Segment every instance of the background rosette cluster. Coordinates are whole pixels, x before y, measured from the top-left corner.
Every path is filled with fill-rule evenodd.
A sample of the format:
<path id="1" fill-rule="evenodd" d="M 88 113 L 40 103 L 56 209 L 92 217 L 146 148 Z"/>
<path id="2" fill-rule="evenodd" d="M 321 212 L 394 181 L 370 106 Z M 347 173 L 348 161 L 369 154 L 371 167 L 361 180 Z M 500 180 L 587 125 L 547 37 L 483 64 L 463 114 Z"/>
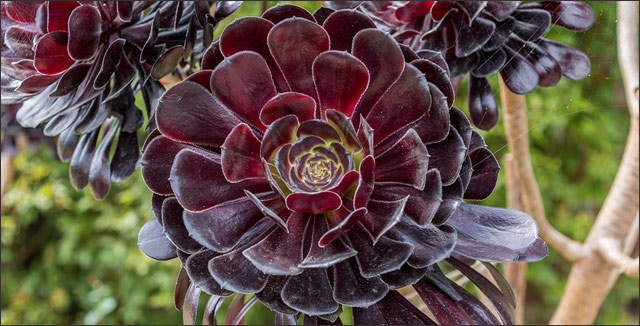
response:
<path id="1" fill-rule="evenodd" d="M 440 323 L 498 323 L 498 319 L 471 294 L 446 279 L 436 263 L 444 260 L 468 276 L 492 301 L 502 323 L 511 324 L 511 297 L 508 286 L 497 288 L 468 266 L 475 260 L 486 262 L 535 261 L 548 253 L 532 218 L 521 212 L 462 203 L 463 199 L 480 201 L 491 194 L 500 170 L 496 159 L 461 111 L 452 106 L 454 94 L 445 57 L 400 46 L 390 35 L 376 28 L 375 21 L 358 11 L 322 8 L 312 14 L 295 5 L 278 5 L 258 17 L 240 18 L 228 26 L 202 57 L 202 70 L 167 90 L 158 101 L 155 130 L 144 143 L 142 161 L 142 176 L 153 193 L 153 218 L 139 232 L 139 246 L 150 257 L 161 260 L 179 257 L 193 286 L 213 295 L 212 301 L 235 293 L 250 293 L 285 319 L 298 314 L 335 322 L 343 305 L 354 307 L 354 323 L 432 323 L 394 290 L 412 283 Z M 200 293 L 177 286 L 189 302 Z"/>
<path id="2" fill-rule="evenodd" d="M 213 39 L 213 31 L 218 21 L 230 14 L 238 7 L 239 2 L 224 2 L 217 7 L 214 16 L 209 15 L 210 3 L 206 1 L 185 2 L 181 1 L 112 1 L 90 2 L 66 1 L 9 1 L 1 3 L 2 27 L 2 105 L 21 105 L 15 117 L 22 126 L 33 128 L 40 126 L 48 137 L 57 137 L 58 156 L 65 161 L 70 161 L 70 178 L 74 188 L 81 189 L 88 185 L 94 197 L 101 199 L 108 194 L 111 182 L 122 182 L 134 173 L 139 156 L 138 131 L 144 121 L 143 112 L 135 104 L 134 93 L 142 92 L 147 116 L 153 118 L 155 103 L 164 90 L 158 79 L 175 71 L 179 65 L 186 74 Z M 113 158 L 108 157 L 113 143 L 118 143 Z"/>
<path id="3" fill-rule="evenodd" d="M 517 94 L 531 93 L 537 86 L 548 87 L 556 86 L 562 76 L 574 80 L 581 80 L 590 73 L 590 60 L 583 52 L 544 37 L 552 24 L 574 31 L 584 31 L 594 23 L 593 11 L 588 4 L 575 1 L 548 1 L 523 3 L 519 1 L 385 1 L 373 2 L 349 1 L 344 3 L 338 2 L 328 2 L 333 6 L 358 8 L 372 17 L 380 29 L 388 31 L 401 43 L 417 51 L 422 50 L 433 54 L 442 53 L 450 68 L 454 84 L 458 84 L 462 76 L 468 75 L 469 114 L 474 125 L 487 131 L 497 124 L 499 116 L 497 105 L 487 77 L 499 72 L 509 90 Z"/>

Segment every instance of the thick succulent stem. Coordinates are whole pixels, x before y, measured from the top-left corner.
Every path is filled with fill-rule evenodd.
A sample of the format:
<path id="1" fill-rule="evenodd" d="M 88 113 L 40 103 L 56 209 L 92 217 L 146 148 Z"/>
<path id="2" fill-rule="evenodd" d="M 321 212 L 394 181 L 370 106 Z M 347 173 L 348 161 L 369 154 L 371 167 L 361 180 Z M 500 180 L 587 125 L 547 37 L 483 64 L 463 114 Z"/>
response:
<path id="1" fill-rule="evenodd" d="M 526 292 L 526 277 L 528 264 L 519 262 L 505 263 L 504 270 L 504 276 L 512 287 L 516 300 L 516 308 L 514 312 L 514 320 L 515 324 L 524 325 L 525 296 Z M 508 208 L 520 210 L 524 210 L 523 197 L 523 193 L 520 182 L 515 174 L 513 166 L 513 155 L 510 153 L 505 156 L 504 164 L 506 173 L 507 201 Z"/>
<path id="2" fill-rule="evenodd" d="M 601 255 L 604 243 L 606 252 L 612 241 L 615 247 L 627 250 L 624 254 L 628 255 L 632 247 L 627 244 L 635 241 L 629 237 L 637 238 L 637 230 L 630 230 L 637 218 L 639 201 L 638 196 L 639 189 L 638 170 L 639 151 L 638 90 L 638 2 L 618 2 L 618 53 L 631 120 L 631 126 L 624 154 L 616 177 L 585 244 L 591 250 L 588 258 L 577 263 L 572 268 L 563 297 L 550 323 L 555 324 L 592 324 L 604 299 L 620 274 L 619 264 L 611 264 L 607 255 Z M 626 245 L 621 245 L 624 240 Z"/>
<path id="3" fill-rule="evenodd" d="M 501 101 L 503 107 L 505 128 L 509 149 L 513 156 L 513 168 L 514 174 L 519 181 L 523 194 L 522 199 L 524 211 L 533 217 L 538 224 L 540 236 L 552 247 L 558 251 L 569 261 L 578 261 L 586 256 L 586 251 L 582 245 L 556 230 L 547 220 L 541 194 L 535 176 L 531 162 L 528 132 L 527 110 L 525 97 L 511 92 L 501 79 L 500 84 Z"/>

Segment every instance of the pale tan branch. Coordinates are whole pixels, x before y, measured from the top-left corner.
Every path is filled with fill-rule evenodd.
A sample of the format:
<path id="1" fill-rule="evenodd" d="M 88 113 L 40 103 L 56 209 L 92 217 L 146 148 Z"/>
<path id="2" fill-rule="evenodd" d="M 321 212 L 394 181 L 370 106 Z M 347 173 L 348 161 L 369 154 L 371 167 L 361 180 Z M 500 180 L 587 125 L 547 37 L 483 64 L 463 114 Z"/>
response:
<path id="1" fill-rule="evenodd" d="M 525 212 L 532 216 L 538 224 L 540 236 L 552 247 L 568 260 L 574 262 L 586 257 L 588 253 L 582 244 L 569 238 L 555 229 L 548 221 L 545 214 L 543 200 L 535 176 L 531 162 L 528 132 L 527 109 L 524 95 L 516 95 L 509 90 L 501 79 L 500 84 L 501 99 L 504 115 L 505 130 L 509 148 L 513 156 L 513 170 L 521 186 L 523 195 L 522 201 Z"/>
<path id="2" fill-rule="evenodd" d="M 514 262 L 505 264 L 504 275 L 506 279 L 512 287 L 516 300 L 516 308 L 514 311 L 514 322 L 518 325 L 525 325 L 524 314 L 526 290 L 526 276 L 528 267 L 528 263 Z M 515 174 L 513 166 L 513 154 L 509 153 L 504 156 L 504 163 L 506 178 L 507 202 L 508 208 L 519 210 L 525 210 L 523 202 L 523 193 L 521 183 Z"/>
<path id="3" fill-rule="evenodd" d="M 639 259 L 637 258 L 633 259 L 622 252 L 619 239 L 605 238 L 601 238 L 599 241 L 599 252 L 604 259 L 604 260 L 618 268 L 620 273 L 633 278 L 638 278 L 639 268 Z"/>
<path id="4" fill-rule="evenodd" d="M 618 2 L 618 53 L 631 120 L 631 125 L 624 153 L 615 179 L 585 244 L 594 253 L 601 252 L 600 248 L 602 239 L 613 239 L 619 243 L 626 238 L 623 248 L 629 248 L 630 235 L 637 237 L 629 228 L 637 222 L 639 199 L 638 163 L 640 146 L 638 112 L 638 2 Z M 604 257 L 611 258 L 605 255 L 591 254 L 588 259 L 580 261 L 573 266 L 562 298 L 550 322 L 552 324 L 593 324 L 602 303 L 617 279 L 620 271 L 617 263 L 613 264 Z M 605 247 L 610 244 L 605 240 Z"/>

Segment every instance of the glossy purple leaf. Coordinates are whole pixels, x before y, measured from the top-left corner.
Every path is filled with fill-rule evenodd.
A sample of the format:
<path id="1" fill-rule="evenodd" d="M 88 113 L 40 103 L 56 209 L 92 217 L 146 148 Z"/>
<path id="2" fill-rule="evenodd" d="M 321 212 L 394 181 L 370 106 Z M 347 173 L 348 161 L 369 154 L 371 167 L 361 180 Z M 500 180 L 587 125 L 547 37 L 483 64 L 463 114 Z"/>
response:
<path id="1" fill-rule="evenodd" d="M 548 255 L 548 248 L 544 240 L 538 238 L 529 247 L 517 251 L 518 255 L 517 261 L 522 262 L 533 262 L 538 261 L 544 258 Z"/>
<path id="2" fill-rule="evenodd" d="M 453 258 L 449 258 L 446 262 L 457 269 L 476 285 L 487 297 L 495 309 L 503 324 L 507 325 L 509 324 L 513 324 L 513 311 L 509 304 L 508 300 L 504 294 L 489 280 L 469 266 L 462 262 Z"/>
<path id="3" fill-rule="evenodd" d="M 279 3 L 265 11 L 261 17 L 270 21 L 275 24 L 279 23 L 279 22 L 288 18 L 295 17 L 303 18 L 315 22 L 314 18 L 308 11 L 301 7 L 296 5 L 290 4 L 281 4 Z"/>
<path id="4" fill-rule="evenodd" d="M 420 137 L 421 141 L 426 145 L 439 142 L 445 139 L 449 132 L 450 117 L 447 99 L 437 87 L 433 84 L 429 83 L 430 92 L 432 100 L 432 105 L 429 113 L 421 118 L 417 121 L 407 126 L 397 133 L 388 138 L 375 149 L 377 153 L 385 151 L 393 144 L 398 141 L 403 136 L 405 131 L 411 129 L 415 130 Z"/>
<path id="5" fill-rule="evenodd" d="M 349 117 L 353 114 L 353 111 L 358 101 L 367 88 L 369 81 L 369 74 L 367 69 L 361 61 L 347 52 L 332 51 L 334 50 L 321 53 L 313 62 L 313 76 L 314 82 L 318 95 L 322 115 L 324 116 L 326 110 L 333 109 L 342 113 Z"/>
<path id="6" fill-rule="evenodd" d="M 222 296 L 212 295 L 207 302 L 204 309 L 203 314 L 203 325 L 217 325 L 216 317 L 218 311 L 222 305 L 226 300 L 229 296 Z"/>
<path id="7" fill-rule="evenodd" d="M 183 209 L 175 198 L 176 197 L 171 197 L 163 201 L 161 212 L 162 212 L 162 225 L 167 238 L 179 249 L 187 253 L 193 254 L 200 250 L 203 247 L 190 236 L 183 219 Z"/>
<path id="8" fill-rule="evenodd" d="M 521 52 L 526 55 L 528 61 L 531 62 L 538 73 L 539 78 L 538 85 L 545 87 L 555 86 L 560 80 L 562 76 L 562 68 L 556 59 L 544 50 L 538 45 L 532 42 L 525 42 L 514 37 L 507 42 L 513 48 L 519 48 Z"/>
<path id="9" fill-rule="evenodd" d="M 436 325 L 430 318 L 425 315 L 397 291 L 391 291 L 387 296 L 377 304 L 377 307 L 387 321 L 387 324 L 394 325 L 421 325 L 425 324 L 430 325 Z"/>
<path id="10" fill-rule="evenodd" d="M 431 169 L 426 174 L 426 187 L 422 190 L 417 190 L 412 187 L 393 185 L 376 185 L 372 195 L 372 199 L 389 201 L 396 200 L 409 196 L 406 204 L 404 208 L 404 213 L 419 225 L 423 227 L 431 222 L 440 205 L 442 198 L 442 189 L 439 171 L 435 169 Z"/>
<path id="11" fill-rule="evenodd" d="M 47 14 L 47 28 L 48 32 L 52 32 L 59 31 L 67 32 L 69 27 L 69 18 L 73 10 L 80 5 L 77 1 L 54 1 L 52 2 L 47 2 L 46 5 L 48 9 Z"/>
<path id="12" fill-rule="evenodd" d="M 196 285 L 192 283 L 189 287 L 185 295 L 185 300 L 183 306 L 183 325 L 195 325 L 201 291 Z"/>
<path id="13" fill-rule="evenodd" d="M 367 211 L 364 207 L 359 208 L 353 211 L 347 211 L 344 206 L 337 210 L 332 212 L 326 212 L 325 215 L 330 224 L 330 229 L 318 240 L 318 245 L 322 247 L 326 246 L 356 225 L 361 219 Z"/>
<path id="14" fill-rule="evenodd" d="M 242 123 L 236 126 L 227 137 L 221 149 L 221 164 L 223 173 L 227 181 L 234 183 L 249 179 L 260 178 L 264 178 L 265 174 L 260 155 L 260 140 L 256 138 L 251 129 L 247 124 Z"/>
<path id="15" fill-rule="evenodd" d="M 57 85 L 55 90 L 48 96 L 55 97 L 62 96 L 70 94 L 77 90 L 80 85 L 85 79 L 88 73 L 91 66 L 90 64 L 78 64 L 71 67 L 64 72 L 60 78 Z"/>
<path id="16" fill-rule="evenodd" d="M 111 145 L 119 126 L 118 124 L 113 124 L 110 129 L 106 132 L 97 148 L 95 153 L 92 159 L 89 171 L 89 181 L 90 191 L 93 197 L 100 200 L 106 197 L 110 188 L 110 169 L 109 158 Z"/>
<path id="17" fill-rule="evenodd" d="M 186 81 L 177 84 L 165 92 L 158 102 L 156 120 L 159 130 L 167 137 L 177 141 L 208 145 L 217 147 L 222 145 L 226 137 L 230 132 L 240 121 L 214 98 L 205 88 L 195 83 Z"/>
<path id="18" fill-rule="evenodd" d="M 407 65 L 399 78 L 378 101 L 366 117 L 367 121 L 374 130 L 374 145 L 379 143 L 395 132 L 407 125 L 418 120 L 428 112 L 431 105 L 431 100 L 428 85 L 423 75 L 418 69 L 411 65 Z"/>
<path id="19" fill-rule="evenodd" d="M 276 314 L 279 313 L 290 315 L 296 314 L 297 312 L 286 305 L 282 299 L 281 294 L 282 289 L 285 283 L 289 276 L 279 276 L 271 275 L 268 279 L 267 283 L 263 290 L 254 295 L 266 306 L 270 309 L 276 311 Z"/>
<path id="20" fill-rule="evenodd" d="M 437 227 L 430 224 L 425 227 L 420 227 L 407 219 L 403 219 L 402 221 L 389 231 L 389 236 L 399 240 L 414 244 L 414 250 L 407 262 L 412 268 L 423 268 L 447 258 L 453 250 L 457 237 L 455 229 L 447 225 Z"/>
<path id="21" fill-rule="evenodd" d="M 371 199 L 369 201 L 367 207 L 368 212 L 362 217 L 361 222 L 367 229 L 374 238 L 374 244 L 390 229 L 394 227 L 400 220 L 409 196 L 393 201 L 382 201 Z"/>
<path id="22" fill-rule="evenodd" d="M 442 184 L 446 186 L 452 184 L 457 178 L 466 155 L 466 148 L 460 135 L 452 126 L 447 137 L 447 138 L 441 142 L 428 145 L 427 149 L 430 154 L 429 168 L 436 168 L 440 172 Z"/>
<path id="23" fill-rule="evenodd" d="M 455 93 L 448 76 L 448 72 L 435 63 L 424 59 L 417 59 L 410 63 L 424 73 L 426 78 L 428 82 L 436 86 L 442 93 L 446 97 L 448 106 L 451 107 L 455 99 Z"/>
<path id="24" fill-rule="evenodd" d="M 375 28 L 375 25 L 372 20 L 363 13 L 353 10 L 338 10 L 330 15 L 323 23 L 323 27 L 328 33 L 330 40 L 330 46 L 332 50 L 345 51 L 351 51 L 354 37 L 359 31 L 370 28 Z"/>
<path id="25" fill-rule="evenodd" d="M 79 136 L 74 133 L 72 128 L 68 128 L 61 133 L 56 144 L 57 153 L 60 160 L 64 162 L 68 162 L 71 158 L 73 154 L 75 148 L 78 143 Z"/>
<path id="26" fill-rule="evenodd" d="M 518 9 L 511 14 L 515 21 L 514 33 L 522 39 L 531 41 L 536 40 L 543 36 L 549 29 L 551 21 L 551 16 L 547 11 L 536 9 Z"/>
<path id="27" fill-rule="evenodd" d="M 175 246 L 168 240 L 163 231 L 162 228 L 156 219 L 152 219 L 145 223 L 145 225 L 140 230 L 138 237 L 138 246 L 145 255 L 157 260 L 169 260 L 177 257 Z"/>
<path id="28" fill-rule="evenodd" d="M 224 30 L 220 37 L 219 48 L 226 58 L 238 52 L 246 50 L 253 51 L 261 55 L 267 63 L 272 74 L 279 91 L 283 92 L 290 90 L 279 67 L 273 57 L 267 44 L 267 37 L 274 24 L 265 19 L 257 17 L 244 17 L 241 19 L 236 20 L 228 26 Z"/>
<path id="29" fill-rule="evenodd" d="M 303 261 L 303 238 L 301 235 L 305 234 L 307 228 L 309 223 L 309 217 L 305 214 L 292 214 L 287 222 L 288 230 L 281 228 L 277 228 L 255 245 L 243 251 L 243 255 L 256 267 L 266 274 L 271 275 L 295 275 L 301 273 L 301 269 L 297 266 Z"/>
<path id="30" fill-rule="evenodd" d="M 124 22 L 127 22 L 131 21 L 132 16 L 133 12 L 133 2 L 129 1 L 118 1 L 116 5 L 117 13 L 118 17 Z"/>
<path id="31" fill-rule="evenodd" d="M 339 239 L 322 246 L 320 246 L 320 242 L 328 230 L 327 220 L 320 216 L 310 217 L 312 220 L 312 224 L 310 224 L 311 232 L 307 231 L 307 236 L 310 236 L 310 248 L 304 260 L 299 266 L 303 268 L 314 268 L 329 267 L 339 262 L 354 256 L 358 253 L 351 248 L 345 245 L 343 241 Z"/>
<path id="32" fill-rule="evenodd" d="M 291 210 L 298 212 L 304 213 L 317 214 L 338 209 L 342 204 L 341 198 L 335 193 L 328 191 L 322 191 L 324 192 L 310 193 L 294 193 L 287 196 L 286 201 L 287 207 Z"/>
<path id="33" fill-rule="evenodd" d="M 315 58 L 321 53 L 329 49 L 329 38 L 325 30 L 318 25 L 308 20 L 293 17 L 284 20 L 272 28 L 267 37 L 267 42 L 270 52 L 278 65 L 292 91 L 303 93 L 318 99 L 313 82 L 312 73 L 312 64 Z"/>
<path id="34" fill-rule="evenodd" d="M 102 21 L 100 13 L 96 7 L 92 6 L 80 6 L 75 8 L 69 17 L 69 31 L 68 54 L 75 60 L 86 60 L 92 58 L 97 52 L 100 41 L 100 36 L 102 33 Z"/>
<path id="35" fill-rule="evenodd" d="M 315 118 L 315 109 L 316 107 L 315 100 L 307 95 L 293 92 L 287 92 L 278 94 L 265 103 L 260 112 L 260 120 L 264 125 L 269 125 L 278 119 L 288 115 L 295 115 L 299 121 L 303 121 L 310 120 Z"/>
<path id="36" fill-rule="evenodd" d="M 388 323 L 376 305 L 371 306 L 366 308 L 362 308 L 354 307 L 353 310 L 353 320 L 355 325 L 382 325 Z"/>
<path id="37" fill-rule="evenodd" d="M 374 189 L 375 173 L 375 160 L 372 155 L 367 155 L 362 161 L 359 168 L 360 176 L 360 180 L 357 188 L 354 195 L 354 208 L 366 207 L 370 197 Z"/>
<path id="38" fill-rule="evenodd" d="M 179 272 L 177 277 L 176 282 L 174 289 L 174 307 L 178 310 L 182 310 L 183 305 L 185 300 L 185 297 L 191 283 L 191 281 L 185 269 L 181 268 Z"/>
<path id="39" fill-rule="evenodd" d="M 55 82 L 60 76 L 35 75 L 28 77 L 20 83 L 20 86 L 16 90 L 23 93 L 38 93 L 44 90 L 48 86 Z"/>
<path id="40" fill-rule="evenodd" d="M 458 231 L 458 246 L 465 248 L 473 244 L 480 247 L 485 243 L 489 248 L 492 246 L 498 246 L 512 250 L 513 252 L 527 248 L 533 244 L 537 238 L 537 226 L 532 218 L 522 212 L 513 210 L 464 204 L 461 204 L 453 214 L 446 222 L 452 226 Z M 464 256 L 485 261 L 498 262 L 508 261 L 518 257 L 511 254 L 503 258 L 497 253 L 491 257 L 473 256 L 463 253 Z M 462 238 L 471 242 L 460 244 Z M 478 255 L 482 253 L 474 249 Z M 487 254 L 492 254 L 489 250 Z M 455 251 L 459 251 L 457 247 Z"/>
<path id="41" fill-rule="evenodd" d="M 254 293 L 259 292 L 265 287 L 267 280 L 267 276 L 258 269 L 248 260 L 243 256 L 242 251 L 247 247 L 241 247 L 223 255 L 214 258 L 210 260 L 208 265 L 210 273 L 222 288 L 233 292 L 244 293 Z"/>
<path id="42" fill-rule="evenodd" d="M 440 268 L 436 263 L 427 267 L 424 276 L 424 281 L 427 281 L 438 288 L 451 299 L 457 302 L 462 300 L 462 296 L 452 287 L 452 283 L 444 274 Z"/>
<path id="43" fill-rule="evenodd" d="M 19 25 L 12 25 L 4 31 L 4 35 L 2 35 L 3 41 L 3 45 L 7 46 L 10 50 L 6 52 L 5 56 L 16 56 L 19 58 L 33 58 L 34 53 L 33 50 L 33 41 L 39 36 L 37 31 L 26 28 Z M 10 51 L 14 52 L 13 54 L 9 54 Z"/>
<path id="44" fill-rule="evenodd" d="M 149 142 L 142 156 L 141 163 L 142 169 L 142 177 L 146 184 L 154 193 L 164 195 L 172 195 L 173 193 L 169 180 L 172 165 L 176 155 L 183 149 L 190 147 L 189 145 L 174 142 L 163 136 L 158 136 Z"/>
<path id="45" fill-rule="evenodd" d="M 217 42 L 212 43 L 206 51 L 203 56 L 201 64 L 202 70 L 212 70 L 216 68 L 219 63 L 223 61 L 225 57 L 223 55 L 220 49 L 218 40 Z"/>
<path id="46" fill-rule="evenodd" d="M 408 264 L 404 264 L 399 270 L 392 271 L 381 275 L 382 280 L 388 285 L 391 290 L 398 289 L 415 283 L 424 277 L 426 270 L 425 268 L 421 269 L 416 269 L 412 267 Z"/>
<path id="47" fill-rule="evenodd" d="M 98 131 L 82 136 L 71 157 L 69 168 L 70 181 L 73 187 L 78 190 L 83 189 L 89 183 L 89 171 L 95 148 L 98 135 Z"/>
<path id="48" fill-rule="evenodd" d="M 351 149 L 351 151 L 356 152 L 362 149 L 362 146 L 359 141 L 357 135 L 356 131 L 350 119 L 344 114 L 335 110 L 330 109 L 325 111 L 326 118 L 329 123 L 339 132 L 342 140 L 343 145 Z"/>
<path id="49" fill-rule="evenodd" d="M 469 325 L 473 324 L 472 320 L 469 317 L 455 302 L 443 293 L 437 287 L 430 283 L 425 281 L 421 281 L 413 285 L 413 287 L 439 323 L 443 325 Z"/>
<path id="50" fill-rule="evenodd" d="M 374 244 L 373 240 L 363 226 L 358 224 L 348 232 L 348 236 L 351 246 L 359 252 L 356 257 L 362 276 L 368 278 L 395 270 L 400 269 L 412 253 L 414 246 L 411 244 L 393 240 L 387 237 L 383 236 Z"/>
<path id="51" fill-rule="evenodd" d="M 167 75 L 173 72 L 177 67 L 181 59 L 182 59 L 185 48 L 181 45 L 175 45 L 162 54 L 155 62 L 151 71 L 151 75 L 154 79 L 158 80 Z"/>
<path id="52" fill-rule="evenodd" d="M 444 223 L 458 207 L 462 200 L 464 190 L 462 182 L 459 178 L 457 181 L 450 185 L 442 187 L 442 201 L 435 215 L 432 220 L 433 225 L 440 225 Z"/>
<path id="53" fill-rule="evenodd" d="M 287 314 L 279 312 L 275 312 L 275 318 L 274 325 L 297 325 L 297 319 L 295 315 L 291 314 Z"/>
<path id="54" fill-rule="evenodd" d="M 48 75 L 54 75 L 63 72 L 73 64 L 74 60 L 69 56 L 66 44 L 67 44 L 68 34 L 64 32 L 52 32 L 46 34 L 39 39 L 35 47 L 34 67 L 41 73 Z"/>
<path id="55" fill-rule="evenodd" d="M 473 166 L 473 174 L 464 195 L 464 199 L 481 200 L 485 199 L 490 195 L 494 188 L 497 180 L 500 167 L 497 160 L 491 151 L 485 148 L 479 148 L 469 153 Z"/>
<path id="56" fill-rule="evenodd" d="M 117 146 L 112 159 L 111 166 L 111 173 L 110 177 L 112 182 L 119 183 L 129 178 L 135 171 L 138 160 L 140 156 L 140 151 L 138 147 L 138 137 L 136 132 L 126 132 L 121 130 L 119 134 Z"/>
<path id="57" fill-rule="evenodd" d="M 9 2 L 6 2 L 4 7 L 8 16 L 13 20 L 17 22 L 24 23 L 32 23 L 36 21 L 36 13 L 38 9 L 42 3 L 42 1 L 30 1 L 26 2 L 20 1 L 13 1 Z"/>
<path id="58" fill-rule="evenodd" d="M 376 157 L 375 174 L 375 182 L 385 184 L 397 184 L 411 186 L 419 190 L 424 189 L 426 181 L 426 176 L 429 165 L 429 155 L 426 147 L 415 130 L 409 129 L 400 140 L 399 140 L 387 150 Z"/>
<path id="59" fill-rule="evenodd" d="M 74 110 L 66 114 L 58 115 L 51 119 L 45 126 L 43 131 L 44 135 L 50 137 L 59 135 L 63 131 L 72 125 L 76 118 L 78 114 L 78 110 Z"/>
<path id="60" fill-rule="evenodd" d="M 455 52 L 456 56 L 461 57 L 467 56 L 479 50 L 487 43 L 494 32 L 496 27 L 495 23 L 488 19 L 478 17 L 472 21 L 469 25 L 463 24 L 457 32 Z"/>
<path id="61" fill-rule="evenodd" d="M 489 130 L 497 124 L 499 116 L 497 104 L 493 95 L 493 92 L 486 78 L 470 76 L 469 89 L 469 112 L 474 125 L 483 130 Z"/>
<path id="62" fill-rule="evenodd" d="M 349 259 L 338 263 L 333 266 L 333 284 L 334 298 L 338 303 L 354 307 L 367 307 L 380 301 L 389 291 L 389 287 L 378 276 L 370 278 L 364 278 L 360 273 L 358 269 L 357 264 L 354 259 Z"/>
<path id="63" fill-rule="evenodd" d="M 512 14 L 514 10 L 516 10 L 520 3 L 520 1 L 498 2 L 487 1 L 487 5 L 486 5 L 485 9 L 491 16 L 495 17 L 497 21 L 502 21 L 507 18 Z"/>
<path id="64" fill-rule="evenodd" d="M 539 78 L 534 66 L 521 55 L 517 53 L 508 47 L 504 47 L 507 55 L 507 61 L 500 73 L 507 87 L 513 92 L 517 94 L 525 94 L 533 91 L 538 83 Z"/>
<path id="65" fill-rule="evenodd" d="M 352 54 L 363 62 L 368 69 L 370 76 L 368 88 L 362 96 L 354 111 L 353 118 L 354 126 L 359 124 L 360 115 L 367 116 L 372 108 L 380 98 L 399 77 L 402 73 L 405 65 L 402 53 L 396 41 L 380 30 L 370 29 L 360 31 L 354 38 L 352 50 Z"/>
<path id="66" fill-rule="evenodd" d="M 453 282 L 450 282 L 451 286 L 461 295 L 463 300 L 457 301 L 458 306 L 464 310 L 467 315 L 472 319 L 475 324 L 491 325 L 496 325 L 500 324 L 489 308 L 488 308 L 474 296 L 463 288 L 459 286 Z"/>
<path id="67" fill-rule="evenodd" d="M 194 239 L 206 247 L 219 252 L 226 252 L 230 250 L 239 242 L 243 235 L 264 217 L 258 208 L 246 197 L 234 201 L 221 204 L 204 211 L 198 212 L 192 212 L 186 211 L 183 215 L 186 228 Z"/>
<path id="68" fill-rule="evenodd" d="M 549 1 L 541 3 L 542 7 L 551 14 L 553 24 L 561 26 L 574 31 L 582 31 L 587 29 L 592 26 L 595 20 L 593 11 L 588 3 L 584 3 L 576 1 Z"/>
<path id="69" fill-rule="evenodd" d="M 335 12 L 335 10 L 324 6 L 320 6 L 313 14 L 313 16 L 318 24 L 322 25 L 326 20 L 328 16 Z"/>
<path id="70" fill-rule="evenodd" d="M 338 142 L 341 141 L 340 135 L 338 133 L 329 123 L 323 120 L 315 119 L 306 121 L 300 124 L 300 126 L 297 131 L 297 137 L 306 136 L 316 136 L 326 141 L 334 141 Z"/>
<path id="71" fill-rule="evenodd" d="M 260 55 L 253 52 L 245 51 L 241 51 L 227 58 L 215 68 L 212 74 L 211 81 L 211 88 L 215 97 L 223 104 L 243 120 L 262 131 L 266 130 L 266 128 L 259 119 L 259 113 L 268 100 L 275 96 L 277 92 L 274 84 L 267 64 Z"/>
<path id="72" fill-rule="evenodd" d="M 332 290 L 327 273 L 326 269 L 321 268 L 319 269 L 304 269 L 301 274 L 289 277 L 282 291 L 282 298 L 287 305 L 304 314 L 314 316 L 333 313 L 340 308 L 334 300 Z"/>
<path id="73" fill-rule="evenodd" d="M 574 80 L 579 80 L 585 78 L 590 72 L 591 63 L 587 55 L 581 51 L 547 39 L 540 40 L 540 46 L 550 54 L 561 66 L 563 75 L 568 78 Z"/>
<path id="74" fill-rule="evenodd" d="M 480 59 L 480 64 L 476 67 L 471 72 L 473 76 L 480 77 L 484 77 L 493 74 L 497 72 L 503 67 L 507 60 L 505 52 L 503 49 L 498 49 L 493 51 L 479 51 Z"/>
<path id="75" fill-rule="evenodd" d="M 268 182 L 263 179 L 253 179 L 236 183 L 230 183 L 225 180 L 220 163 L 220 158 L 217 154 L 206 152 L 201 150 L 185 149 L 179 153 L 176 157 L 172 167 L 170 180 L 172 188 L 178 199 L 184 208 L 191 211 L 201 211 L 209 208 L 224 202 L 244 197 L 244 189 L 256 193 L 262 193 L 270 190 Z"/>

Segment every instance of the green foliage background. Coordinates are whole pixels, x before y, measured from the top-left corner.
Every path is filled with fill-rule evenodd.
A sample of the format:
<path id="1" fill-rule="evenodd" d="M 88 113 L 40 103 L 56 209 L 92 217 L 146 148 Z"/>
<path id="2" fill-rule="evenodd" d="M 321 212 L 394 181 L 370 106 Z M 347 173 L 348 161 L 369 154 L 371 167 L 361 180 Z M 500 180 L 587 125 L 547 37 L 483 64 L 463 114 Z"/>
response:
<path id="1" fill-rule="evenodd" d="M 113 187 L 105 201 L 95 201 L 86 189 L 79 192 L 73 189 L 68 180 L 68 164 L 59 162 L 47 148 L 21 152 L 14 162 L 16 177 L 2 203 L 1 234 L 1 324 L 181 324 L 181 314 L 174 309 L 172 292 L 179 265 L 179 261 L 157 262 L 143 255 L 136 246 L 138 229 L 151 217 L 150 194 L 137 171 L 131 179 Z M 546 212 L 552 224 L 575 240 L 585 239 L 615 175 L 623 150 L 629 123 L 616 53 L 615 3 L 591 3 L 596 16 L 596 24 L 587 32 L 575 33 L 554 26 L 547 37 L 582 49 L 593 62 L 590 76 L 578 82 L 564 78 L 556 87 L 537 90 L 527 96 L 533 165 L 545 200 Z M 526 315 L 527 324 L 547 324 L 562 294 L 570 266 L 551 248 L 549 257 L 540 262 L 529 264 Z M 622 276 L 604 303 L 596 323 L 601 324 L 638 324 L 638 281 Z M 507 151 L 502 120 L 494 130 L 482 133 L 500 161 Z M 256 306 L 245 319 L 248 324 L 271 324 L 274 316 L 263 306 Z M 496 191 L 484 204 L 505 207 L 504 171 L 502 170 Z M 239 17 L 260 15 L 262 2 L 247 2 L 224 25 Z M 462 82 L 456 105 L 466 109 L 466 83 Z M 319 6 L 319 2 L 303 2 L 303 6 L 312 11 Z M 498 97 L 497 76 L 491 82 Z M 277 2 L 268 1 L 270 7 Z"/>

